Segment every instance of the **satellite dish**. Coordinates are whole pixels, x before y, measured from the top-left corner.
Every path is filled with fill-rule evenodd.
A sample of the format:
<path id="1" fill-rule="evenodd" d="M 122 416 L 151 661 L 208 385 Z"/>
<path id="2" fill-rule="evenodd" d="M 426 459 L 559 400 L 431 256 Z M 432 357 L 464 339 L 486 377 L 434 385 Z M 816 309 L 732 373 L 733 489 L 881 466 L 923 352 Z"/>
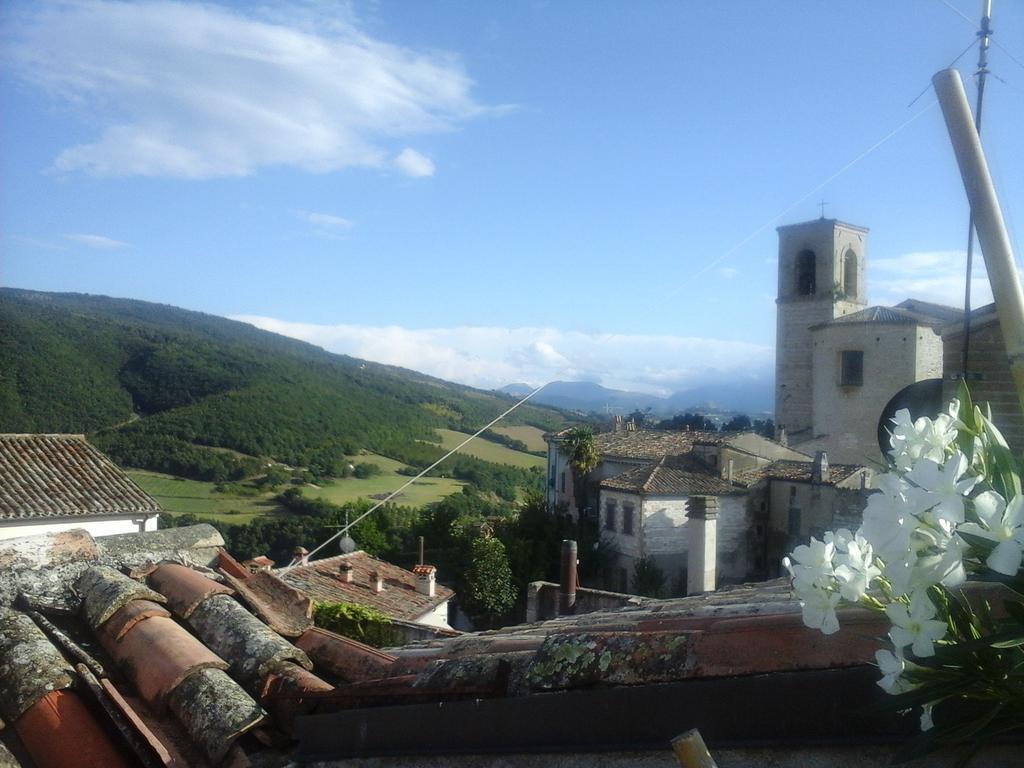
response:
<path id="1" fill-rule="evenodd" d="M 347 534 L 341 538 L 339 542 L 339 549 L 344 554 L 348 554 L 356 550 L 356 542 Z"/>
<path id="2" fill-rule="evenodd" d="M 939 377 L 916 382 L 902 389 L 887 403 L 880 416 L 877 428 L 877 440 L 882 453 L 886 457 L 891 448 L 889 432 L 892 426 L 892 420 L 898 410 L 907 409 L 912 419 L 923 417 L 935 418 L 941 412 L 943 404 L 942 389 L 943 380 Z"/>

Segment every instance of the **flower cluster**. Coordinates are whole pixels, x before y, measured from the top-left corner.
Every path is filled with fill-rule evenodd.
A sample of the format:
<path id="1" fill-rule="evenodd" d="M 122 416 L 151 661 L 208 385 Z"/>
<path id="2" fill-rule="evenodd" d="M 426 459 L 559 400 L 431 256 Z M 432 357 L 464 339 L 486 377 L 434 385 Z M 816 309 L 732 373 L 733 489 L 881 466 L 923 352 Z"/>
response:
<path id="1" fill-rule="evenodd" d="M 891 432 L 891 471 L 878 477 L 878 491 L 869 496 L 858 531 L 837 530 L 796 548 L 784 561 L 801 604 L 804 624 L 828 634 L 840 629 L 836 609 L 842 604 L 854 604 L 885 613 L 891 625 L 888 635 L 893 647 L 877 651 L 876 660 L 882 675 L 879 685 L 890 694 L 902 695 L 925 684 L 930 660 L 940 649 L 963 641 L 950 606 L 950 595 L 966 581 L 968 571 L 1017 576 L 1024 554 L 1024 497 L 1016 464 L 1001 434 L 962 387 L 960 395 L 939 417 L 913 419 L 905 409 L 896 414 Z M 942 697 L 925 702 L 921 726 L 930 728 L 932 707 Z M 977 638 L 979 633 L 973 628 L 965 634 Z"/>

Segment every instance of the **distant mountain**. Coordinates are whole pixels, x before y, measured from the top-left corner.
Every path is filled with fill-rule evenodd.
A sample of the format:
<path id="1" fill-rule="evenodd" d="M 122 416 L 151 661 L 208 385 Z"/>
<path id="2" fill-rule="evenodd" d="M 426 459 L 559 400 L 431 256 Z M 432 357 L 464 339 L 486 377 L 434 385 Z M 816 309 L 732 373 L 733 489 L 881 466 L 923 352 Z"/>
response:
<path id="1" fill-rule="evenodd" d="M 327 352 L 318 347 L 220 317 L 147 302 L 79 294 L 60 294 L 0 288 L 0 432 L 83 432 L 121 463 L 208 479 L 241 470 L 228 450 L 330 472 L 346 456 L 365 448 L 422 467 L 441 454 L 440 449 L 426 443 L 440 426 L 472 432 L 509 407 L 512 398 L 456 384 L 412 371 Z M 512 414 L 507 423 L 531 424 L 548 431 L 564 425 L 564 414 L 528 403 Z"/>
<path id="2" fill-rule="evenodd" d="M 752 416 L 770 413 L 773 409 L 771 380 L 738 381 L 731 379 L 720 384 L 708 384 L 674 393 L 667 397 L 635 392 L 611 389 L 592 382 L 552 382 L 530 401 L 567 410 L 602 413 L 608 411 L 624 414 L 649 408 L 654 416 L 665 417 L 688 411 L 742 412 Z M 533 389 L 525 384 L 511 384 L 497 391 L 521 398 Z"/>

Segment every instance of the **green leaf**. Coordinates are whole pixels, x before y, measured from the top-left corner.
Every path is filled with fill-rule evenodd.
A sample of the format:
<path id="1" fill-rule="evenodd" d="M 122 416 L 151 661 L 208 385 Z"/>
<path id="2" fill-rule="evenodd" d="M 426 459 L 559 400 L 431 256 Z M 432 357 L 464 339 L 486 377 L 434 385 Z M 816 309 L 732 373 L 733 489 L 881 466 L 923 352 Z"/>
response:
<path id="1" fill-rule="evenodd" d="M 997 542 L 975 534 L 968 533 L 958 530 L 957 534 L 969 544 L 973 547 L 982 551 L 985 556 L 991 553 L 997 545 Z"/>

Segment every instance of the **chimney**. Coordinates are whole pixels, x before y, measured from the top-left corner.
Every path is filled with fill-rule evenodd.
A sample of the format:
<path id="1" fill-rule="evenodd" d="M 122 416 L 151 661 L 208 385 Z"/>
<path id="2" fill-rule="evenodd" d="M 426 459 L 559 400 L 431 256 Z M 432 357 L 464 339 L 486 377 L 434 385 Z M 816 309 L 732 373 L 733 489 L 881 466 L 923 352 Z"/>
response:
<path id="1" fill-rule="evenodd" d="M 339 577 L 342 582 L 347 583 L 353 583 L 354 579 L 354 568 L 349 562 L 342 562 L 339 566 Z"/>
<path id="2" fill-rule="evenodd" d="M 573 540 L 563 540 L 561 547 L 559 602 L 558 612 L 560 616 L 575 613 L 577 574 L 577 543 Z"/>
<path id="3" fill-rule="evenodd" d="M 614 414 L 613 417 L 614 432 L 621 432 L 623 429 L 623 418 L 621 414 Z"/>
<path id="4" fill-rule="evenodd" d="M 303 546 L 296 546 L 293 551 L 292 565 L 299 565 L 303 566 L 308 565 L 308 558 L 309 552 Z"/>
<path id="5" fill-rule="evenodd" d="M 726 478 L 730 483 L 733 482 L 734 474 L 734 459 L 730 458 L 727 463 L 727 469 Z"/>
<path id="6" fill-rule="evenodd" d="M 784 427 L 777 428 L 777 435 L 776 440 L 779 444 L 783 446 L 788 447 L 788 438 Z"/>
<path id="7" fill-rule="evenodd" d="M 384 591 L 384 585 L 382 576 L 380 572 L 376 570 L 370 573 L 370 588 L 376 593 L 380 593 Z"/>
<path id="8" fill-rule="evenodd" d="M 687 587 L 687 594 L 692 595 L 715 591 L 716 585 L 717 551 L 717 522 L 719 502 L 716 496 L 694 496 L 689 499 L 687 517 L 689 517 Z"/>
<path id="9" fill-rule="evenodd" d="M 812 484 L 821 484 L 829 479 L 830 475 L 829 470 L 829 465 L 826 451 L 817 451 L 812 464 L 811 473 L 811 480 Z"/>
<path id="10" fill-rule="evenodd" d="M 416 591 L 428 597 L 435 597 L 436 593 L 436 568 L 431 565 L 421 565 L 414 566 L 413 571 L 416 577 Z"/>

